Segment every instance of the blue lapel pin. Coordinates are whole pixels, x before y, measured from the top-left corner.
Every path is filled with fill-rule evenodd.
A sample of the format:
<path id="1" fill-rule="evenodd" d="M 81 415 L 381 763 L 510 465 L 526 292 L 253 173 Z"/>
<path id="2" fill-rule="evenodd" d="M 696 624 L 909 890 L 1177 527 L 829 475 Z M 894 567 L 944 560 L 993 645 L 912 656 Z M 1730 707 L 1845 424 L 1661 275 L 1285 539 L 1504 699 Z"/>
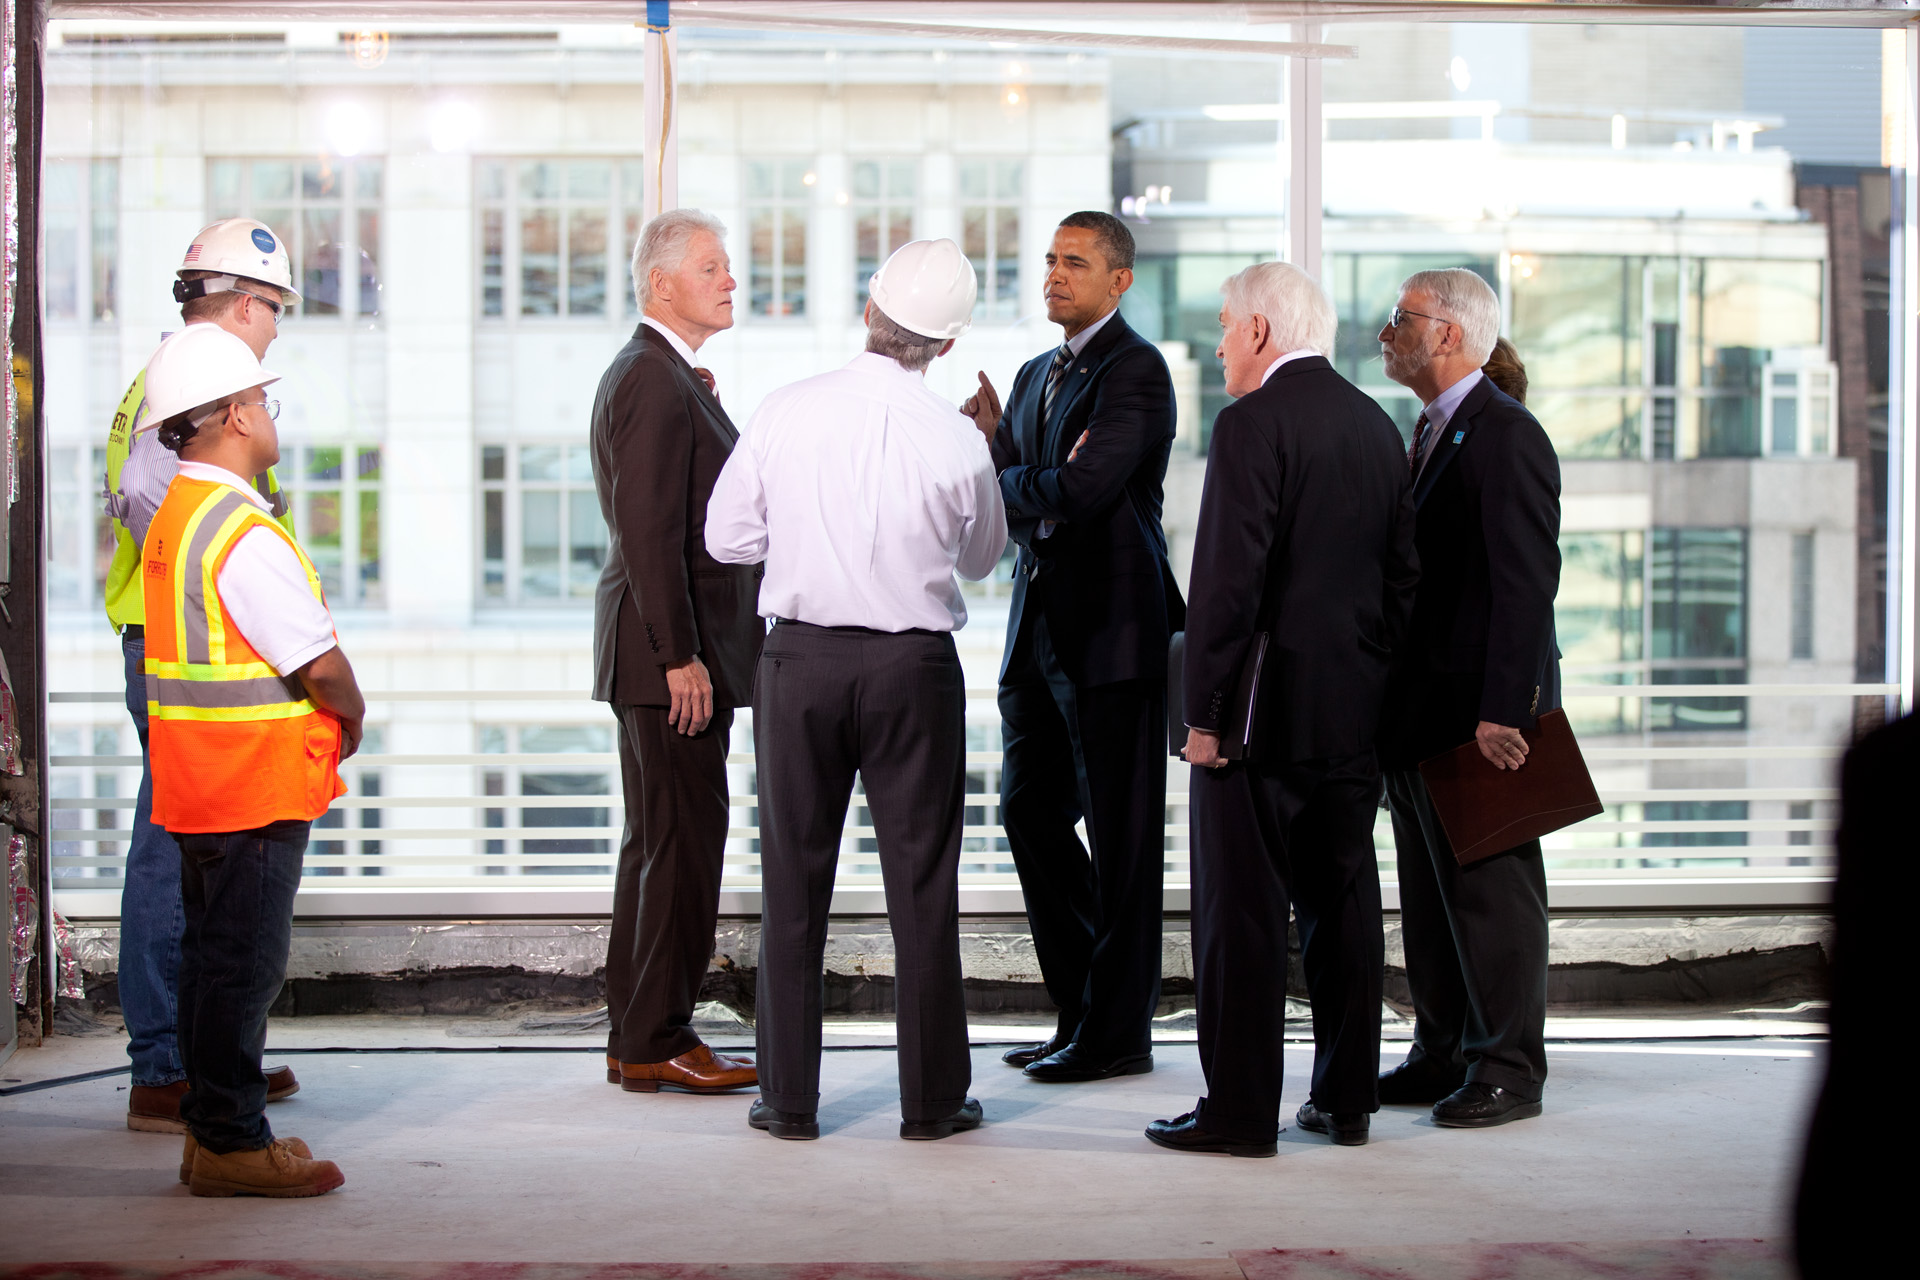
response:
<path id="1" fill-rule="evenodd" d="M 1455 432 L 1452 443 L 1456 445 L 1460 444 L 1464 438 L 1464 430 Z"/>

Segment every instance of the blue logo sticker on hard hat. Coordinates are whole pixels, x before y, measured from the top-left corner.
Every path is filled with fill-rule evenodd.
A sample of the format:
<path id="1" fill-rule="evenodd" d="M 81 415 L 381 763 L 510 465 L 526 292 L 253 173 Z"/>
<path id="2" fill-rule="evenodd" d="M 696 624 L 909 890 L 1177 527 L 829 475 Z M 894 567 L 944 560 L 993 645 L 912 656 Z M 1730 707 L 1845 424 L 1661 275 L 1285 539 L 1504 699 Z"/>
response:
<path id="1" fill-rule="evenodd" d="M 274 251 L 276 247 L 275 239 L 270 232 L 263 228 L 257 228 L 252 231 L 251 236 L 253 242 L 260 251 L 270 253 Z"/>

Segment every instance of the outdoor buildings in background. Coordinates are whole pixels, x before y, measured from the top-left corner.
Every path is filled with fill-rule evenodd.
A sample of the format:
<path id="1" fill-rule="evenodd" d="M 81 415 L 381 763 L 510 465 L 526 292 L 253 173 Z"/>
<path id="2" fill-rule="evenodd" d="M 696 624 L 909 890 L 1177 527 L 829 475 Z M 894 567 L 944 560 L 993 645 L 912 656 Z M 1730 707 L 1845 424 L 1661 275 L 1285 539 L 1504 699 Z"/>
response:
<path id="1" fill-rule="evenodd" d="M 591 592 L 606 546 L 584 450 L 593 385 L 636 321 L 626 266 L 641 206 L 639 33 L 630 27 L 401 28 L 377 52 L 330 25 L 171 26 L 56 21 L 47 62 L 46 331 L 55 690 L 112 689 L 119 656 L 97 600 L 106 561 L 97 494 L 105 428 L 122 388 L 178 314 L 167 289 L 181 243 L 215 215 L 267 220 L 291 246 L 305 301 L 281 322 L 283 476 L 356 664 L 371 689 L 585 689 Z M 1469 265 L 1493 282 L 1563 466 L 1565 496 L 1559 630 L 1570 683 L 1824 683 L 1879 678 L 1885 487 L 1887 182 L 1879 161 L 1881 33 L 1852 30 L 1366 24 L 1329 30 L 1360 57 L 1325 63 L 1324 277 L 1341 312 L 1337 365 L 1407 428 L 1419 407 L 1381 373 L 1373 339 L 1407 273 Z M 680 198 L 728 224 L 738 323 L 702 351 L 737 422 L 772 388 L 841 363 L 861 348 L 865 278 L 905 239 L 951 235 L 972 259 L 982 287 L 974 331 L 929 378 L 957 402 L 982 368 L 1003 388 L 1020 363 L 1059 340 L 1040 309 L 1041 260 L 1054 223 L 1076 208 L 1111 208 L 1132 220 L 1141 253 L 1124 315 L 1168 355 L 1181 410 L 1165 520 L 1184 582 L 1211 418 L 1226 401 L 1214 348 L 1221 279 L 1287 244 L 1283 69 L 1274 61 L 687 30 L 678 37 Z M 401 848 L 499 875 L 594 876 L 610 866 L 608 730 L 590 703 L 445 701 L 378 707 L 355 795 L 309 863 L 314 874 L 379 876 Z M 1689 821 L 1689 829 L 1582 835 L 1598 864 L 1809 857 L 1825 801 L 1626 801 L 1609 821 Z M 1753 701 L 1690 694 L 1661 699 L 1579 698 L 1570 707 L 1590 743 L 1764 744 L 1843 740 L 1851 710 L 1838 699 Z M 111 706 L 55 705 L 55 754 L 94 761 L 54 770 L 64 803 L 131 796 L 129 728 Z M 1610 763 L 1602 783 L 1623 791 L 1801 786 L 1825 765 L 1798 759 Z M 973 620 L 960 637 L 970 685 L 992 684 L 1004 617 L 1005 580 L 970 588 Z M 70 814 L 91 835 L 55 847 L 68 889 L 115 876 L 112 806 Z M 394 838 L 403 828 L 554 829 L 548 836 Z M 977 870 L 1006 865 L 996 838 L 968 835 Z M 1790 823 L 1775 834 L 1698 829 L 1760 817 Z M 484 797 L 473 810 L 406 806 L 406 798 Z M 969 749 L 997 749 L 997 720 L 980 712 Z"/>

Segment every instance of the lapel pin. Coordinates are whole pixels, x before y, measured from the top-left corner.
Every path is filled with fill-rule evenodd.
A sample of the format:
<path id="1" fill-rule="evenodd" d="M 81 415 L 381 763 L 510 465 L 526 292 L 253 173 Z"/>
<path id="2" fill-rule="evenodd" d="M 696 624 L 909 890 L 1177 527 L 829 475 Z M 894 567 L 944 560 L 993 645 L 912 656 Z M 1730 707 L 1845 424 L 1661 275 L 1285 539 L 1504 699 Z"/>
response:
<path id="1" fill-rule="evenodd" d="M 1464 430 L 1455 432 L 1452 443 L 1456 445 L 1460 444 L 1464 438 Z"/>

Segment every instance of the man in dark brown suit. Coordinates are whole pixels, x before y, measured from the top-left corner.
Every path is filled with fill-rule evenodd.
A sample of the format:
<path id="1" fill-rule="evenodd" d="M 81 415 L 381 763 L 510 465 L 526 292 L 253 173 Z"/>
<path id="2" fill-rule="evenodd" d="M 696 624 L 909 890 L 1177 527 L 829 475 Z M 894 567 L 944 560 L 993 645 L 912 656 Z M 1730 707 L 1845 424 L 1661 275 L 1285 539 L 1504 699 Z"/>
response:
<path id="1" fill-rule="evenodd" d="M 609 534 L 608 556 L 595 599 L 595 699 L 609 702 L 618 722 L 626 820 L 619 857 L 606 974 L 609 1016 L 608 1079 L 631 1091 L 725 1092 L 758 1083 L 752 1062 L 714 1054 L 690 1027 L 698 992 L 712 955 L 729 806 L 726 760 L 734 709 L 747 703 L 765 627 L 756 612 L 759 565 L 723 565 L 707 555 L 703 535 L 708 497 L 738 435 L 694 355 L 706 339 L 732 325 L 732 279 L 719 221 L 697 210 L 675 210 L 649 221 L 635 247 L 631 272 L 643 320 L 602 377 L 591 416 L 594 479 Z"/>

